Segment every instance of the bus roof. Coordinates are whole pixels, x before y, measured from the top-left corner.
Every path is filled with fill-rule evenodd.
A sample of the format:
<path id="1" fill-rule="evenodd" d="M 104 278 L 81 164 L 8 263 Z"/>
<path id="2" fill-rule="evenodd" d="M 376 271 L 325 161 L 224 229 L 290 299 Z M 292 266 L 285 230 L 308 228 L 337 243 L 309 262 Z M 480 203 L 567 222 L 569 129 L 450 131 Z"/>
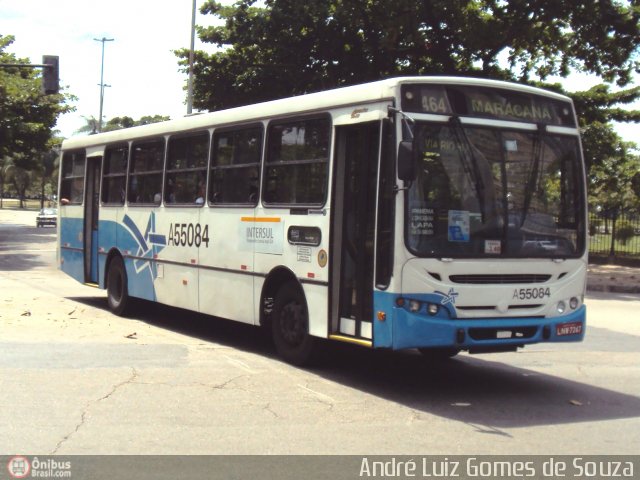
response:
<path id="1" fill-rule="evenodd" d="M 126 141 L 134 139 L 162 136 L 167 134 L 200 130 L 239 123 L 243 123 L 288 115 L 293 113 L 298 114 L 311 113 L 340 107 L 393 99 L 398 86 L 405 83 L 414 83 L 458 85 L 499 88 L 525 93 L 545 96 L 565 101 L 571 101 L 568 97 L 549 91 L 521 84 L 495 80 L 464 77 L 440 76 L 417 76 L 413 77 L 398 77 L 362 84 L 334 89 L 207 113 L 193 115 L 173 120 L 92 135 L 71 137 L 63 142 L 62 150 L 69 150 Z"/>

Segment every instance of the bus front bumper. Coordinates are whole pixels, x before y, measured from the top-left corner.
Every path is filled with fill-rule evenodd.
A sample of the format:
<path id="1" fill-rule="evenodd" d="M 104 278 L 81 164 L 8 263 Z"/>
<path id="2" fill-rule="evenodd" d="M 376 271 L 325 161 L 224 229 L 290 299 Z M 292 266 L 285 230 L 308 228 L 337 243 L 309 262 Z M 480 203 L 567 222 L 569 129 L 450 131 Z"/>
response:
<path id="1" fill-rule="evenodd" d="M 450 347 L 478 352 L 514 348 L 525 345 L 546 342 L 577 342 L 583 340 L 586 328 L 586 308 L 583 304 L 580 308 L 566 315 L 551 318 L 525 317 L 463 319 L 446 319 L 411 313 L 401 308 L 395 308 L 391 319 L 392 325 L 377 325 L 374 336 L 374 346 L 387 347 L 394 349 Z"/>

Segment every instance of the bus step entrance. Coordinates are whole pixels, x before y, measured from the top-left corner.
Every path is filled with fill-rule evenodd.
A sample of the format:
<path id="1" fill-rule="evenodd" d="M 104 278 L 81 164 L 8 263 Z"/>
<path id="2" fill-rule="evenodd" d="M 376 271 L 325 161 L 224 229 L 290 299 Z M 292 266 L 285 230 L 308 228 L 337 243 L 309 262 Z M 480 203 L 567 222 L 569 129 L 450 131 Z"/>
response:
<path id="1" fill-rule="evenodd" d="M 360 321 L 348 318 L 341 317 L 338 330 L 329 336 L 330 338 L 341 341 L 345 341 L 367 346 L 372 346 L 372 322 Z"/>

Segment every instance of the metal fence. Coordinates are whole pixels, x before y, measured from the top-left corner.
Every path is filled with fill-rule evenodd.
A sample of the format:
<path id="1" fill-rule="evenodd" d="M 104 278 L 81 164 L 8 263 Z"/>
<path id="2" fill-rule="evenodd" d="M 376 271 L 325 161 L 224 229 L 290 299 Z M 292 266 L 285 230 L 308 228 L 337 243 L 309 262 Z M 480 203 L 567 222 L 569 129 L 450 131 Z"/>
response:
<path id="1" fill-rule="evenodd" d="M 594 212 L 589 214 L 589 231 L 590 237 L 589 250 L 590 254 L 620 257 L 631 257 L 640 258 L 640 215 L 633 213 L 625 213 L 615 216 Z"/>

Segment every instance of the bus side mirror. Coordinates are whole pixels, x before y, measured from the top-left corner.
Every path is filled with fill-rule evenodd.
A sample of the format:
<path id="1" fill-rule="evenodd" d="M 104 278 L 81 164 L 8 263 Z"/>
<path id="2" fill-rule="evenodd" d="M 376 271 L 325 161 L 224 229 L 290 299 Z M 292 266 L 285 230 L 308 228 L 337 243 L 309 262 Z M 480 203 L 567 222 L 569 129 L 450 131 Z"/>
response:
<path id="1" fill-rule="evenodd" d="M 399 179 L 400 179 L 406 182 L 413 182 L 416 178 L 416 171 L 414 157 L 413 141 L 401 141 L 399 146 L 397 166 Z"/>

